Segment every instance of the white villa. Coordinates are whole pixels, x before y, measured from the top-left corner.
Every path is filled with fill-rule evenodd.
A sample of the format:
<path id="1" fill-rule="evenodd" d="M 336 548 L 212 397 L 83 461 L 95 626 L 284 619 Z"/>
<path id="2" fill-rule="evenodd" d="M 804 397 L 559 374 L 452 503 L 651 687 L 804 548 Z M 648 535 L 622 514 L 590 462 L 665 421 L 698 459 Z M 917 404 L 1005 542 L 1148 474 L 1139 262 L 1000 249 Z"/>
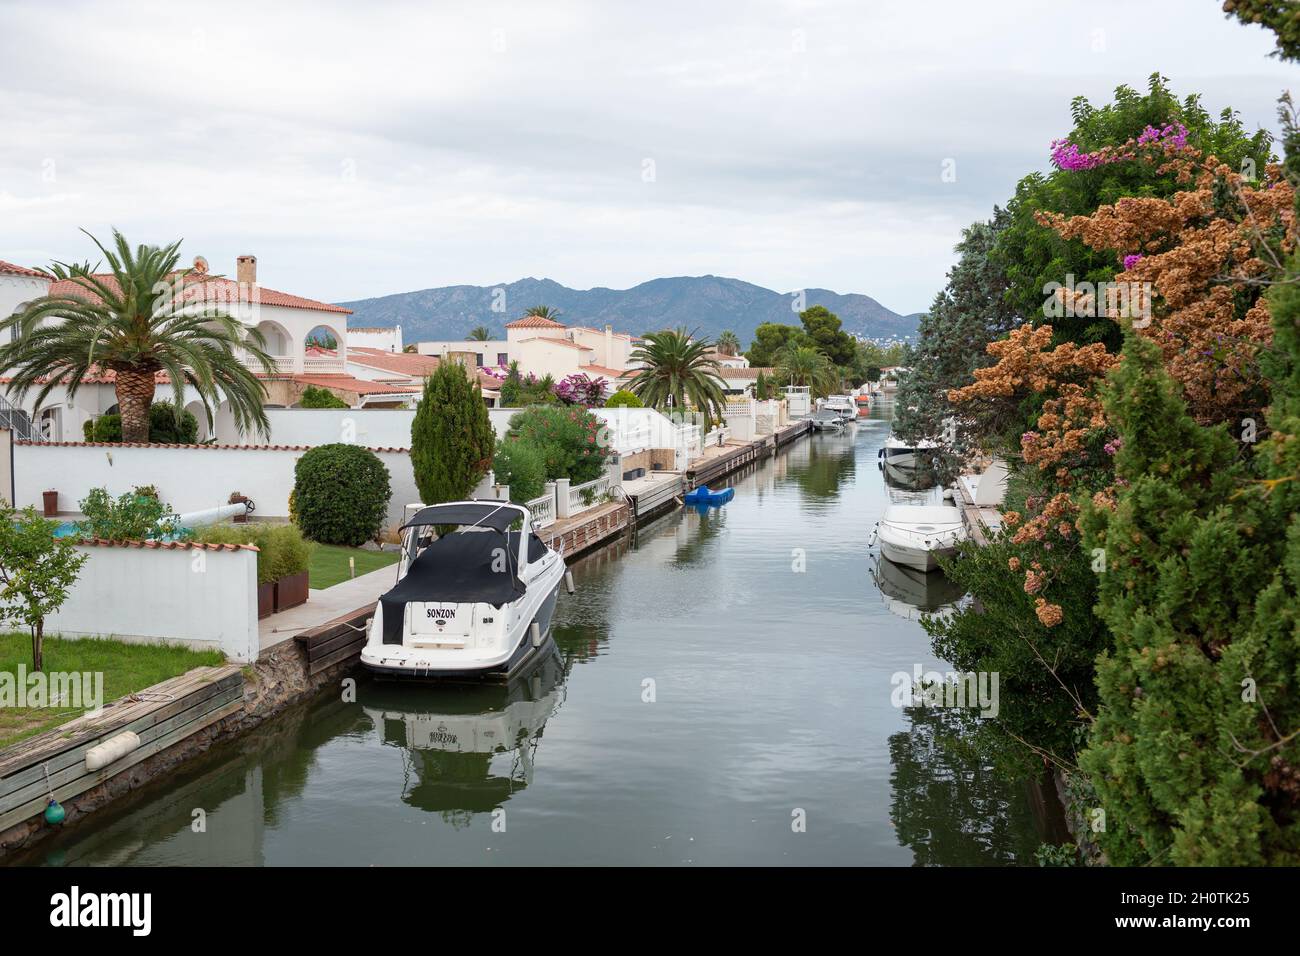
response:
<path id="1" fill-rule="evenodd" d="M 463 353 L 473 355 L 477 366 L 503 368 L 516 360 L 522 372 L 540 377 L 548 374 L 559 380 L 572 374 L 583 373 L 593 378 L 603 377 L 612 382 L 624 374 L 632 363 L 629 357 L 641 340 L 635 336 L 615 332 L 608 324 L 603 331 L 580 326 L 570 327 L 558 321 L 538 316 L 527 316 L 506 325 L 507 339 L 501 340 L 421 341 L 416 347 L 422 355 L 445 356 Z"/>
<path id="2" fill-rule="evenodd" d="M 257 258 L 250 255 L 237 257 L 235 280 L 209 274 L 207 262 L 200 257 L 184 279 L 181 296 L 196 307 L 218 306 L 260 332 L 276 369 L 270 374 L 260 373 L 268 392 L 266 407 L 294 407 L 308 385 L 327 389 L 354 407 L 406 407 L 418 397 L 418 384 L 351 375 L 348 370 L 346 319 L 350 309 L 268 288 L 257 283 Z M 20 402 L 10 395 L 7 400 L 29 414 L 45 441 L 84 441 L 84 424 L 101 415 L 117 411 L 113 372 L 107 370 L 83 381 L 73 400 L 59 385 L 35 408 L 36 390 L 30 391 Z M 55 282 L 33 270 L 0 261 L 0 314 L 8 316 L 34 299 L 47 294 L 85 295 L 85 290 L 71 282 Z M 234 431 L 233 419 L 226 403 L 215 410 L 215 430 L 209 428 L 196 393 L 187 386 L 186 408 L 199 420 L 199 440 Z M 159 374 L 156 401 L 171 401 L 173 391 L 165 375 Z M 339 344 L 335 351 L 309 344 L 309 338 L 319 341 L 328 338 Z M 8 379 L 0 379 L 0 396 Z"/>

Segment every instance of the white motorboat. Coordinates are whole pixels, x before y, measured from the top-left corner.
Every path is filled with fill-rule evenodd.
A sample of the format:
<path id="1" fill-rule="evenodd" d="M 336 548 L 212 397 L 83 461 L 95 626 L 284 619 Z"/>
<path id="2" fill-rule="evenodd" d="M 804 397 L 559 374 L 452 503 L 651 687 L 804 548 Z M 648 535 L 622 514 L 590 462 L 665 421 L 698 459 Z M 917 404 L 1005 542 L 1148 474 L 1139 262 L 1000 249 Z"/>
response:
<path id="1" fill-rule="evenodd" d="M 880 450 L 878 455 L 884 462 L 897 468 L 918 468 L 929 464 L 941 446 L 938 442 L 927 439 L 909 443 L 891 433 Z"/>
<path id="2" fill-rule="evenodd" d="M 845 423 L 853 421 L 858 417 L 857 406 L 852 396 L 844 395 L 835 395 L 824 399 L 821 404 L 821 409 L 830 411 L 838 415 L 841 421 Z"/>
<path id="3" fill-rule="evenodd" d="M 944 506 L 892 505 L 888 507 L 869 537 L 868 545 L 879 545 L 882 556 L 897 564 L 927 572 L 938 568 L 938 558 L 954 555 L 958 546 L 967 536 L 959 508 Z"/>
<path id="4" fill-rule="evenodd" d="M 361 657 L 362 665 L 379 676 L 404 678 L 452 678 L 509 677 L 528 663 L 547 637 L 565 569 L 561 554 L 547 546 L 533 530 L 531 513 L 523 505 L 494 501 L 463 501 L 423 507 L 402 528 L 402 551 L 396 586 L 379 598 Z"/>
<path id="5" fill-rule="evenodd" d="M 812 428 L 819 431 L 828 430 L 841 430 L 846 426 L 838 413 L 821 407 L 811 416 Z"/>

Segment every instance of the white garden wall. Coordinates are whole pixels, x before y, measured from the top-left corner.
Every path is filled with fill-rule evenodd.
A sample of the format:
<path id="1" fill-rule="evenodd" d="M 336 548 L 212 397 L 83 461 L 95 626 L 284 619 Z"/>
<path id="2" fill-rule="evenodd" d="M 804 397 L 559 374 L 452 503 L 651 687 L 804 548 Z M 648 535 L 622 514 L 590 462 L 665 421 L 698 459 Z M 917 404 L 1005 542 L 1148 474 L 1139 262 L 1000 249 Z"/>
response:
<path id="1" fill-rule="evenodd" d="M 409 449 L 411 441 L 411 428 L 415 413 L 415 409 L 320 409 L 266 408 L 266 413 L 270 426 L 270 438 L 266 441 L 240 434 L 232 421 L 218 421 L 216 438 L 219 443 L 248 445 L 271 443 L 279 445 L 299 445 L 312 446 L 340 442 L 367 446 Z"/>
<path id="2" fill-rule="evenodd" d="M 145 643 L 176 643 L 200 649 L 219 649 L 235 662 L 254 662 L 259 652 L 257 614 L 256 549 L 240 547 L 234 550 L 213 550 L 197 546 L 147 546 L 77 545 L 88 557 L 61 611 L 46 620 L 47 633 L 67 636 L 106 637 Z"/>
<path id="3" fill-rule="evenodd" d="M 17 507 L 41 507 L 44 490 L 59 491 L 59 510 L 74 513 L 91 488 L 104 487 L 115 497 L 140 485 L 155 485 L 162 500 L 182 514 L 224 505 L 234 491 L 253 499 L 257 517 L 286 518 L 296 462 L 309 448 L 301 446 L 188 446 L 33 443 L 18 442 L 14 448 L 15 495 Z M 392 491 L 387 522 L 390 526 L 399 523 L 404 504 L 420 500 L 408 451 L 374 450 L 389 472 Z"/>

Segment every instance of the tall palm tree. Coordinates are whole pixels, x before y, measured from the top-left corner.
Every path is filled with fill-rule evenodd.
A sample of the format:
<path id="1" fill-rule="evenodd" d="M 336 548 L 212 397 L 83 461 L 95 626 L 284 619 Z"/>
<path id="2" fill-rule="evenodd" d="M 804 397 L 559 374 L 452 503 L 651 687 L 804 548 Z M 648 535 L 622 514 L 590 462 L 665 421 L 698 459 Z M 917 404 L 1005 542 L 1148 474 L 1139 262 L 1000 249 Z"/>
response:
<path id="1" fill-rule="evenodd" d="M 10 331 L 10 343 L 0 347 L 0 375 L 12 376 L 7 391 L 20 398 L 38 386 L 37 408 L 54 388 L 64 384 L 71 402 L 85 377 L 99 370 L 113 371 L 124 442 L 148 442 L 150 411 L 160 371 L 169 377 L 178 416 L 184 408 L 185 385 L 192 386 L 202 402 L 211 428 L 214 408 L 226 399 L 239 430 L 270 434 L 264 407 L 265 388 L 240 356 L 247 356 L 269 374 L 275 369 L 261 333 L 216 307 L 184 294 L 186 270 L 177 270 L 179 241 L 165 247 L 141 245 L 133 249 L 116 229 L 112 252 L 91 236 L 109 266 L 109 274 L 97 274 L 90 264 L 55 263 L 44 273 L 57 282 L 67 282 L 81 290 L 75 294 L 52 294 L 38 299 L 0 323 L 0 331 Z"/>
<path id="2" fill-rule="evenodd" d="M 523 317 L 539 317 L 557 321 L 563 313 L 559 310 L 553 307 L 545 305 L 536 305 L 526 308 L 522 314 Z"/>
<path id="3" fill-rule="evenodd" d="M 630 360 L 638 364 L 630 369 L 635 373 L 627 387 L 647 405 L 656 408 L 663 408 L 671 404 L 674 411 L 684 411 L 688 401 L 712 420 L 722 420 L 726 404 L 718 362 L 707 355 L 714 347 L 707 339 L 692 340 L 686 329 L 649 333 L 643 337 L 643 343 L 630 353 Z"/>
<path id="4" fill-rule="evenodd" d="M 788 384 L 793 385 L 809 386 L 816 395 L 825 395 L 837 388 L 839 380 L 838 372 L 825 354 L 811 346 L 785 346 L 775 356 L 777 377 Z"/>
<path id="5" fill-rule="evenodd" d="M 726 330 L 719 334 L 716 342 L 717 350 L 721 353 L 730 356 L 734 356 L 738 354 L 740 350 L 740 343 L 738 337 L 731 330 Z"/>
<path id="6" fill-rule="evenodd" d="M 488 341 L 491 336 L 490 330 L 486 326 L 479 325 L 472 329 L 468 334 L 468 340 L 473 341 Z"/>

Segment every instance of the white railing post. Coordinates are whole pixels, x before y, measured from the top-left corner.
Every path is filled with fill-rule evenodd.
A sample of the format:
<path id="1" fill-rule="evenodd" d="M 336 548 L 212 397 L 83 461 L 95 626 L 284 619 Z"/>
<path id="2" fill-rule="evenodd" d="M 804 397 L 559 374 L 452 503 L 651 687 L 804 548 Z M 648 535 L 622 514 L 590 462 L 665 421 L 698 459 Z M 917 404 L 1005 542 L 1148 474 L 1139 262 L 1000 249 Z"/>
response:
<path id="1" fill-rule="evenodd" d="M 558 518 L 566 518 L 571 516 L 570 503 L 570 479 L 566 477 L 555 480 L 554 485 L 554 492 L 556 503 L 556 514 Z"/>

